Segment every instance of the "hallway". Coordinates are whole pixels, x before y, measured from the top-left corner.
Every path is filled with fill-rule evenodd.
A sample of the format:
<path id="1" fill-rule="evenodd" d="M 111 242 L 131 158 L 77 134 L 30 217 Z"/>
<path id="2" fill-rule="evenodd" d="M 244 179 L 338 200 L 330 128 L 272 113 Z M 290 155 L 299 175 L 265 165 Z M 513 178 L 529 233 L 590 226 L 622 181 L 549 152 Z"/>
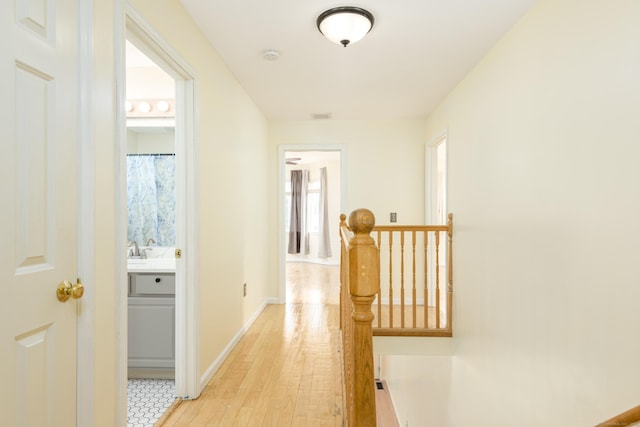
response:
<path id="1" fill-rule="evenodd" d="M 183 402 L 160 423 L 163 427 L 180 426 L 343 426 L 343 408 L 339 321 L 339 267 L 304 263 L 289 263 L 287 267 L 287 305 L 268 305 L 263 312 L 234 349 L 197 400 Z"/>

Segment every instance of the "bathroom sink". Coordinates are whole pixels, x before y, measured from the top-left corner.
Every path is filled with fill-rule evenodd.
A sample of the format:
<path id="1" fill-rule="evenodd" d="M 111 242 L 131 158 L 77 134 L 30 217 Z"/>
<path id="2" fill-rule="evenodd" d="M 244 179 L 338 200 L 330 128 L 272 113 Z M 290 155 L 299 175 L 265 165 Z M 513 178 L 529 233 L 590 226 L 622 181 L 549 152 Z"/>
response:
<path id="1" fill-rule="evenodd" d="M 127 268 L 129 272 L 175 272 L 175 265 L 176 261 L 175 258 L 148 258 L 144 259 L 130 258 L 127 261 Z"/>

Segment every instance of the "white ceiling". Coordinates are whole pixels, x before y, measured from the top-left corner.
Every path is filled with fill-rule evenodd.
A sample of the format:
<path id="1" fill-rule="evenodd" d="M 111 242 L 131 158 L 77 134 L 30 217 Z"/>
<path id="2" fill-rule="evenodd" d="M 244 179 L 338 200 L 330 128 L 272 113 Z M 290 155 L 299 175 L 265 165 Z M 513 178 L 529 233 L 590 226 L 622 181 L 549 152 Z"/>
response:
<path id="1" fill-rule="evenodd" d="M 309 119 L 312 114 L 331 113 L 333 119 L 425 118 L 530 7 L 536 0 L 360 0 L 356 2 L 338 3 L 326 0 L 180 0 L 242 85 L 269 120 Z M 344 48 L 329 41 L 317 31 L 316 18 L 322 11 L 337 6 L 358 6 L 368 10 L 375 16 L 375 26 L 362 41 Z M 277 49 L 281 55 L 278 61 L 266 61 L 262 56 L 265 49 Z"/>

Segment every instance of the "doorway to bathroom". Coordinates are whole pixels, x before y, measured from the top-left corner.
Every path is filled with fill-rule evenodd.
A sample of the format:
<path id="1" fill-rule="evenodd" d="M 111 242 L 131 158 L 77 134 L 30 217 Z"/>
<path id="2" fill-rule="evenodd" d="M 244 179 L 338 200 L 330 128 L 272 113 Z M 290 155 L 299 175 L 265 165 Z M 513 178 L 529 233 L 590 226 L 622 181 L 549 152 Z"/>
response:
<path id="1" fill-rule="evenodd" d="M 124 35 L 118 56 L 122 63 L 118 97 L 121 110 L 121 128 L 119 142 L 121 157 L 119 212 L 123 215 L 119 232 L 127 238 L 120 249 L 126 270 L 120 277 L 118 327 L 120 331 L 119 388 L 119 413 L 127 417 L 129 425 L 151 425 L 176 398 L 191 399 L 198 397 L 201 390 L 198 372 L 199 338 L 196 333 L 198 326 L 197 286 L 198 263 L 195 257 L 197 218 L 195 198 L 195 178 L 197 174 L 197 143 L 195 137 L 195 80 L 188 64 L 132 9 L 127 8 Z"/>
<path id="2" fill-rule="evenodd" d="M 280 295 L 283 302 L 290 300 L 292 290 L 287 287 L 287 278 L 295 274 L 301 263 L 314 265 L 337 266 L 340 260 L 340 246 L 338 236 L 339 217 L 344 205 L 345 184 L 344 173 L 345 162 L 344 155 L 344 147 L 340 145 L 320 146 L 280 146 L 279 160 L 280 164 L 280 249 L 280 268 L 281 274 Z"/>
<path id="3" fill-rule="evenodd" d="M 128 279 L 127 318 L 127 425 L 153 425 L 175 401 L 175 269 L 176 227 L 175 80 L 131 42 L 126 40 L 126 111 L 127 117 L 126 138 L 127 234 L 127 275 Z"/>

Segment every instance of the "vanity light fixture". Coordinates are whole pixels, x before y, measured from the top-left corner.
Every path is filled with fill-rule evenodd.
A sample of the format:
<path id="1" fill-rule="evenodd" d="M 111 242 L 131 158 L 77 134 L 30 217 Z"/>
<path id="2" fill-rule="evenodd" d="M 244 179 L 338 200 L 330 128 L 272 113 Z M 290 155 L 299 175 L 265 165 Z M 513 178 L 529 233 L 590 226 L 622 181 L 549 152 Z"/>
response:
<path id="1" fill-rule="evenodd" d="M 150 103 L 146 102 L 147 101 L 143 101 L 138 103 L 138 110 L 143 113 L 147 113 L 151 111 L 151 107 Z"/>
<path id="2" fill-rule="evenodd" d="M 132 118 L 153 118 L 158 117 L 162 118 L 175 117 L 175 100 L 166 98 L 162 99 L 145 98 L 141 99 L 127 99 L 125 105 L 127 117 Z"/>
<path id="3" fill-rule="evenodd" d="M 374 16 L 368 11 L 359 7 L 345 6 L 329 9 L 320 14 L 317 19 L 317 26 L 320 32 L 331 41 L 345 47 L 360 40 L 372 29 L 374 22 Z"/>
<path id="4" fill-rule="evenodd" d="M 164 112 L 168 112 L 170 108 L 170 106 L 168 102 L 163 100 L 160 101 L 159 100 L 156 106 L 159 111 Z"/>

